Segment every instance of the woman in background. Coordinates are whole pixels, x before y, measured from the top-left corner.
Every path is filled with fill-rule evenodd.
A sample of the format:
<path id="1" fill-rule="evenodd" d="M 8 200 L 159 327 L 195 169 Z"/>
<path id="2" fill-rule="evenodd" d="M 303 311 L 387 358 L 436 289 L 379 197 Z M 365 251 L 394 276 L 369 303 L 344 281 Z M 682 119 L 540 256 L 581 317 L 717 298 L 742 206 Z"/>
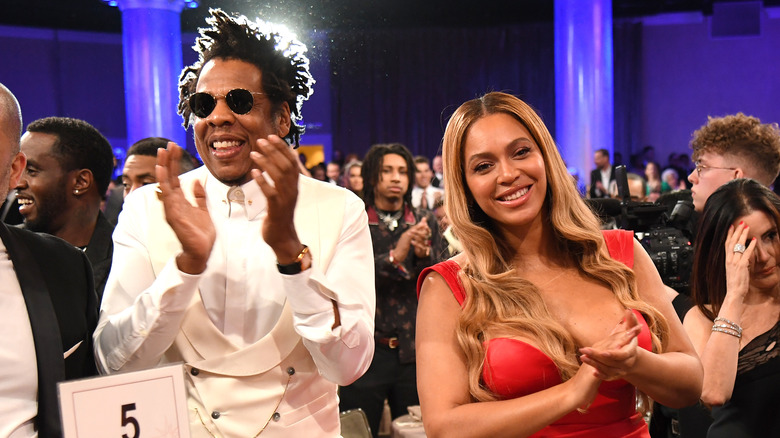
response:
<path id="1" fill-rule="evenodd" d="M 342 186 L 352 191 L 362 198 L 363 185 L 362 170 L 362 161 L 349 161 L 344 167 L 342 178 Z"/>
<path id="2" fill-rule="evenodd" d="M 447 214 L 465 251 L 421 274 L 418 284 L 420 296 L 417 320 L 418 389 L 427 437 L 529 436 L 562 437 L 649 437 L 645 422 L 637 408 L 637 390 L 675 408 L 695 403 L 701 391 L 702 368 L 665 294 L 663 284 L 651 260 L 629 231 L 600 232 L 598 220 L 582 201 L 548 131 L 537 114 L 523 101 L 505 93 L 491 93 L 462 105 L 449 120 L 443 140 Z"/>
<path id="3" fill-rule="evenodd" d="M 780 392 L 780 273 L 778 267 L 780 252 L 780 199 L 766 187 L 753 180 L 739 179 L 725 184 L 712 194 L 706 202 L 700 221 L 692 278 L 692 294 L 697 306 L 688 313 L 684 324 L 704 366 L 702 401 L 711 406 L 714 419 L 707 436 L 712 438 L 767 437 L 780 437 L 780 417 L 778 407 Z"/>
<path id="4" fill-rule="evenodd" d="M 671 191 L 671 188 L 666 181 L 661 178 L 660 169 L 659 165 L 656 162 L 650 161 L 646 164 L 644 173 L 647 183 L 647 200 L 650 202 L 654 202 L 659 198 L 661 194 Z"/>

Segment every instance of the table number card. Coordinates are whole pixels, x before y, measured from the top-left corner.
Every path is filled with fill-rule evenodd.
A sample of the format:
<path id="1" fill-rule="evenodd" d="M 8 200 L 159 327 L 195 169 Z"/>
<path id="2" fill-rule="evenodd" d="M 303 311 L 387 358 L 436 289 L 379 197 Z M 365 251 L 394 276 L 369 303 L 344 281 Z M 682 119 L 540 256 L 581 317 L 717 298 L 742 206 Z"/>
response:
<path id="1" fill-rule="evenodd" d="M 173 365 L 147 370 L 59 383 L 60 407 L 65 438 L 190 438 L 186 396 L 182 365 Z"/>

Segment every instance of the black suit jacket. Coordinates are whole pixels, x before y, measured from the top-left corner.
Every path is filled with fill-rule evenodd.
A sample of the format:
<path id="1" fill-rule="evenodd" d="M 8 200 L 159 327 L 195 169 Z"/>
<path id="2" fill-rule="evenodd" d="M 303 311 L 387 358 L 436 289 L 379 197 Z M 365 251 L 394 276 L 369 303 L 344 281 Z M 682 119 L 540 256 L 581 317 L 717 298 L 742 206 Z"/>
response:
<path id="1" fill-rule="evenodd" d="M 596 193 L 596 182 L 601 181 L 601 172 L 598 168 L 591 171 L 590 180 L 589 198 L 601 198 L 608 197 L 608 193 L 600 194 Z M 610 182 L 615 180 L 615 165 L 611 165 L 610 170 L 610 176 L 609 180 Z M 605 191 L 609 189 L 609 187 L 605 187 Z"/>
<path id="2" fill-rule="evenodd" d="M 86 249 L 85 253 L 90 263 L 93 274 L 93 282 L 97 294 L 98 306 L 101 300 L 110 270 L 113 252 L 113 243 L 112 236 L 115 226 L 109 222 L 103 213 L 99 212 L 95 228 Z M 21 224 L 19 228 L 26 229 L 25 224 Z"/>
<path id="3" fill-rule="evenodd" d="M 92 339 L 92 335 L 98 320 L 98 303 L 93 283 L 91 267 L 84 253 L 61 239 L 48 235 L 35 233 L 0 223 L 0 236 L 13 264 L 26 305 L 34 339 L 38 380 L 38 415 L 35 422 L 39 438 L 62 437 L 58 402 L 57 383 L 66 380 L 96 375 Z M 71 353 L 64 359 L 65 352 Z"/>
<path id="4" fill-rule="evenodd" d="M 114 228 L 101 211 L 99 214 L 95 229 L 87 246 L 85 253 L 91 265 L 93 273 L 93 280 L 99 304 L 102 297 L 111 266 L 113 251 L 113 243 L 112 236 Z"/>

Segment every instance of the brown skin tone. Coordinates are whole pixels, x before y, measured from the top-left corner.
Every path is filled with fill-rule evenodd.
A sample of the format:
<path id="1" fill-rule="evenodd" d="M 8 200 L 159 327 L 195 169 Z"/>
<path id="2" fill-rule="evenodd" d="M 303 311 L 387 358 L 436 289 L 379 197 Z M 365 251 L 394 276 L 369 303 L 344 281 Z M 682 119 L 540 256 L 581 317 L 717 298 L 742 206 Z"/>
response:
<path id="1" fill-rule="evenodd" d="M 18 191 L 17 197 L 21 205 L 20 211 L 25 217 L 25 222 L 29 228 L 59 237 L 75 246 L 83 247 L 89 243 L 97 223 L 101 198 L 91 171 L 87 169 L 79 169 L 68 171 L 63 170 L 59 161 L 52 153 L 52 148 L 57 139 L 56 135 L 28 132 L 21 137 L 21 150 L 28 157 L 26 168 L 16 187 Z"/>
<path id="2" fill-rule="evenodd" d="M 374 189 L 375 199 L 375 207 L 387 211 L 399 211 L 403 206 L 403 196 L 410 188 L 408 171 L 405 159 L 401 156 L 396 154 L 388 154 L 383 157 L 383 162 L 379 180 Z M 402 234 L 393 251 L 393 258 L 399 262 L 403 262 L 409 253 L 412 248 L 416 256 L 421 258 L 430 255 L 430 239 L 431 231 L 427 224 L 427 220 L 424 218 Z"/>
<path id="3" fill-rule="evenodd" d="M 491 219 L 501 235 L 516 251 L 511 261 L 523 278 L 537 285 L 544 304 L 555 319 L 571 334 L 581 353 L 582 365 L 572 378 L 558 385 L 514 399 L 474 403 L 469 393 L 467 360 L 458 342 L 457 326 L 462 310 L 444 279 L 434 272 L 423 281 L 418 305 L 416 338 L 418 389 L 428 437 L 475 437 L 528 436 L 578 408 L 586 408 L 594 399 L 601 381 L 623 378 L 656 400 L 675 408 L 695 403 L 701 391 L 701 366 L 666 295 L 660 278 L 650 258 L 638 242 L 634 242 L 634 270 L 640 297 L 660 311 L 669 323 L 669 342 L 666 354 L 655 354 L 637 346 L 638 322 L 631 312 L 622 306 L 607 285 L 588 276 L 578 269 L 568 255 L 555 250 L 554 233 L 545 208 L 548 173 L 539 148 L 524 126 L 513 117 L 498 114 L 485 116 L 471 125 L 465 139 L 463 171 L 467 186 L 475 201 Z M 539 341 L 533 337 L 511 334 L 499 327 L 485 334 L 485 340 L 511 336 L 532 345 Z M 452 259 L 462 267 L 468 264 L 466 253 Z"/>
<path id="4" fill-rule="evenodd" d="M 262 229 L 263 238 L 275 252 L 279 264 L 293 263 L 303 247 L 293 224 L 294 210 L 298 194 L 298 160 L 282 137 L 288 134 L 291 123 L 289 107 L 285 102 L 274 109 L 272 103 L 263 95 L 254 95 L 255 105 L 249 113 L 240 115 L 232 112 L 222 97 L 218 98 L 214 111 L 205 118 L 195 118 L 194 128 L 196 148 L 211 174 L 224 183 L 232 185 L 244 184 L 254 179 L 268 200 L 267 216 Z M 159 182 L 167 220 L 182 245 L 182 252 L 177 257 L 177 266 L 183 273 L 198 274 L 204 271 L 216 237 L 216 232 L 207 210 L 204 188 L 196 182 L 193 189 L 195 205 L 190 204 L 184 196 L 178 181 L 181 147 L 169 142 L 168 150 L 158 149 L 156 175 Z M 220 96 L 235 88 L 242 88 L 262 94 L 262 71 L 252 64 L 238 60 L 214 59 L 205 64 L 198 81 L 197 91 Z M 308 252 L 302 260 L 305 268 L 311 265 L 311 256 Z M 263 171 L 274 181 L 275 187 L 268 184 L 262 176 Z M 340 324 L 338 310 L 334 302 L 335 327 Z M 226 148 L 215 147 L 221 143 L 230 145 Z"/>
<path id="5" fill-rule="evenodd" d="M 124 197 L 133 191 L 145 185 L 156 183 L 155 168 L 157 160 L 156 157 L 144 155 L 131 155 L 126 159 L 123 170 L 122 177 L 122 182 L 124 185 Z"/>
<path id="6" fill-rule="evenodd" d="M 5 199 L 9 191 L 15 187 L 24 170 L 26 163 L 26 158 L 23 153 L 17 152 L 18 148 L 19 134 L 18 130 L 21 123 L 18 117 L 18 108 L 13 98 L 7 90 L 0 84 L 0 199 Z"/>

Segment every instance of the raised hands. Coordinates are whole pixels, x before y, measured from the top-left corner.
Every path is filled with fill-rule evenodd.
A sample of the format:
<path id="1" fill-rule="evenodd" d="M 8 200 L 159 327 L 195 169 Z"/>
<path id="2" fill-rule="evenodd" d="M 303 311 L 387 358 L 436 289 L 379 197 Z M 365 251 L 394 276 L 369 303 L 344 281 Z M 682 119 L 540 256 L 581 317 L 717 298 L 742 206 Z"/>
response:
<path id="1" fill-rule="evenodd" d="M 298 238 L 293 222 L 294 212 L 298 194 L 298 181 L 299 175 L 298 160 L 284 140 L 277 136 L 272 135 L 265 139 L 259 139 L 250 156 L 257 168 L 252 170 L 252 176 L 266 197 L 268 202 L 267 215 L 262 228 L 262 234 L 263 238 L 275 252 L 280 263 L 286 263 L 294 260 L 301 249 L 301 243 Z M 273 183 L 269 183 L 263 175 L 264 171 Z"/>
<path id="2" fill-rule="evenodd" d="M 725 259 L 727 294 L 730 298 L 737 298 L 741 301 L 748 292 L 750 277 L 750 263 L 756 245 L 755 238 L 746 245 L 747 237 L 749 228 L 744 222 L 740 222 L 737 227 L 731 226 L 728 232 L 725 243 Z"/>
<path id="3" fill-rule="evenodd" d="M 431 231 L 427 223 L 427 218 L 423 217 L 419 222 L 405 231 L 400 238 L 394 250 L 394 258 L 400 262 L 404 261 L 408 255 L 409 251 L 413 250 L 415 255 L 419 258 L 430 256 L 431 246 Z"/>
<path id="4" fill-rule="evenodd" d="M 160 198 L 163 203 L 167 222 L 173 230 L 182 246 L 182 253 L 177 256 L 177 267 L 183 272 L 190 274 L 198 274 L 204 271 L 216 237 L 216 231 L 207 209 L 205 192 L 203 186 L 196 180 L 194 184 L 193 193 L 196 205 L 192 205 L 185 197 L 180 186 L 179 178 L 180 162 L 182 150 L 176 143 L 170 142 L 167 149 L 158 148 L 155 172 L 160 189 Z"/>
<path id="5" fill-rule="evenodd" d="M 636 361 L 637 353 L 637 337 L 641 330 L 641 326 L 638 321 L 635 314 L 630 310 L 626 310 L 623 319 L 611 331 L 609 336 L 590 347 L 584 347 L 580 349 L 582 363 L 592 366 L 596 371 L 596 377 L 609 381 L 624 378 L 631 370 Z"/>

